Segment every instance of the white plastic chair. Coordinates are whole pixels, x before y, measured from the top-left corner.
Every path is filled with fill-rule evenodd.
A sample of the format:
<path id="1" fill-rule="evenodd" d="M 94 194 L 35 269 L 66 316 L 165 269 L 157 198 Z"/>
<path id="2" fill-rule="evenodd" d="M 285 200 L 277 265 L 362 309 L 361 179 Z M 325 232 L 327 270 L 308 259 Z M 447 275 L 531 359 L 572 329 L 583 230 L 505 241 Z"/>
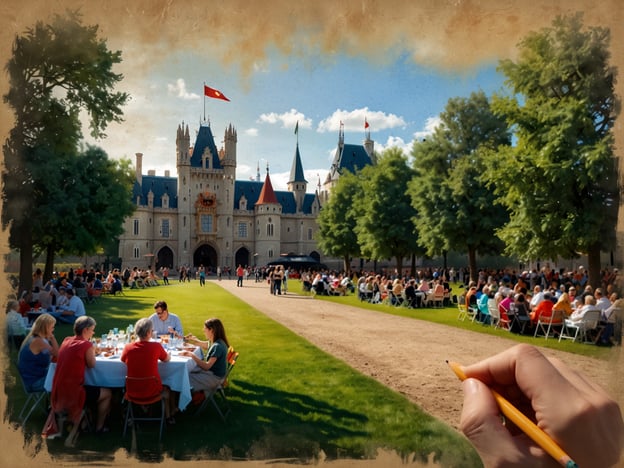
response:
<path id="1" fill-rule="evenodd" d="M 566 319 L 558 340 L 565 339 L 570 339 L 575 342 L 578 337 L 580 341 L 586 343 L 593 343 L 594 341 L 588 339 L 589 331 L 598 329 L 601 315 L 601 311 L 597 309 L 587 311 L 581 320 L 575 322 L 569 319 Z"/>

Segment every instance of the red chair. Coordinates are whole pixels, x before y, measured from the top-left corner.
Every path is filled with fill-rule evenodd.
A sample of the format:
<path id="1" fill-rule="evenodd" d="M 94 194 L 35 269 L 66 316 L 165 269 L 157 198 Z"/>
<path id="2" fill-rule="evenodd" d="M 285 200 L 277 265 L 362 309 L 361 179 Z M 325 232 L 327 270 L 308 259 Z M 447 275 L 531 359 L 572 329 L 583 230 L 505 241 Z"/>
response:
<path id="1" fill-rule="evenodd" d="M 124 438 L 130 422 L 134 431 L 136 431 L 136 421 L 160 421 L 159 442 L 162 438 L 162 434 L 165 420 L 165 394 L 156 376 L 142 377 L 134 377 L 126 376 L 126 386 L 124 398 L 127 402 L 127 408 L 123 433 Z M 148 411 L 143 417 L 135 415 L 135 404 L 139 407 L 136 411 L 143 411 L 149 407 L 160 402 L 160 416 L 151 416 Z"/>

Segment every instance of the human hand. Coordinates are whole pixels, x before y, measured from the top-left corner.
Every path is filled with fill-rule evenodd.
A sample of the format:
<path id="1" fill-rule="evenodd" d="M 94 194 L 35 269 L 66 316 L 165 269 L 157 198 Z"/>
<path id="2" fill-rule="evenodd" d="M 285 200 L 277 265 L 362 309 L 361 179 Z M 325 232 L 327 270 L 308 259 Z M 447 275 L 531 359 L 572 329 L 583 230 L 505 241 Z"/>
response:
<path id="1" fill-rule="evenodd" d="M 580 466 L 606 467 L 615 465 L 619 460 L 624 440 L 624 424 L 619 406 L 608 396 L 604 390 L 558 360 L 544 356 L 536 347 L 521 344 L 471 366 L 462 367 L 468 378 L 462 383 L 464 394 L 464 402 L 459 427 L 475 447 L 487 467 L 512 466 L 559 466 L 555 461 L 510 422 L 502 423 L 499 409 L 490 389 L 496 390 L 538 425 L 543 430 Z"/>

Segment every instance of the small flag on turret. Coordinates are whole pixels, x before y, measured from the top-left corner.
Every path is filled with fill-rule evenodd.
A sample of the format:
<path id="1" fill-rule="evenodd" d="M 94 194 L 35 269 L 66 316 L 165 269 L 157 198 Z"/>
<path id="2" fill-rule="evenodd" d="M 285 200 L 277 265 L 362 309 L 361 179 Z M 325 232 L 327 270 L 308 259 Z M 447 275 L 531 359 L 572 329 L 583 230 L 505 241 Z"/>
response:
<path id="1" fill-rule="evenodd" d="M 297 120 L 294 132 L 297 136 L 298 134 L 298 122 Z"/>
<path id="2" fill-rule="evenodd" d="M 365 117 L 365 122 L 364 127 L 365 129 L 369 128 L 369 123 L 368 123 L 366 118 Z"/>
<path id="3" fill-rule="evenodd" d="M 205 96 L 217 99 L 221 99 L 227 101 L 231 101 L 226 97 L 219 91 L 208 86 L 204 85 L 204 92 Z"/>

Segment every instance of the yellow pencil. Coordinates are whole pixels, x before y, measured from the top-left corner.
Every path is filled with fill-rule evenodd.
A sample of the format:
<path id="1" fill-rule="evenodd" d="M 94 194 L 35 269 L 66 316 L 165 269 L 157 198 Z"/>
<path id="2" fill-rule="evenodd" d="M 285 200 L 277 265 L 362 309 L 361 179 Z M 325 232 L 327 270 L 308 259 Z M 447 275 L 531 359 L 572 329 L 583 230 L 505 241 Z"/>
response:
<path id="1" fill-rule="evenodd" d="M 491 391 L 503 415 L 511 421 L 536 443 L 557 461 L 561 465 L 567 468 L 577 468 L 577 464 L 572 460 L 570 456 L 563 451 L 548 435 L 521 412 L 506 399 L 496 391 L 491 389 Z M 458 363 L 446 361 L 458 378 L 462 381 L 467 378 Z"/>

